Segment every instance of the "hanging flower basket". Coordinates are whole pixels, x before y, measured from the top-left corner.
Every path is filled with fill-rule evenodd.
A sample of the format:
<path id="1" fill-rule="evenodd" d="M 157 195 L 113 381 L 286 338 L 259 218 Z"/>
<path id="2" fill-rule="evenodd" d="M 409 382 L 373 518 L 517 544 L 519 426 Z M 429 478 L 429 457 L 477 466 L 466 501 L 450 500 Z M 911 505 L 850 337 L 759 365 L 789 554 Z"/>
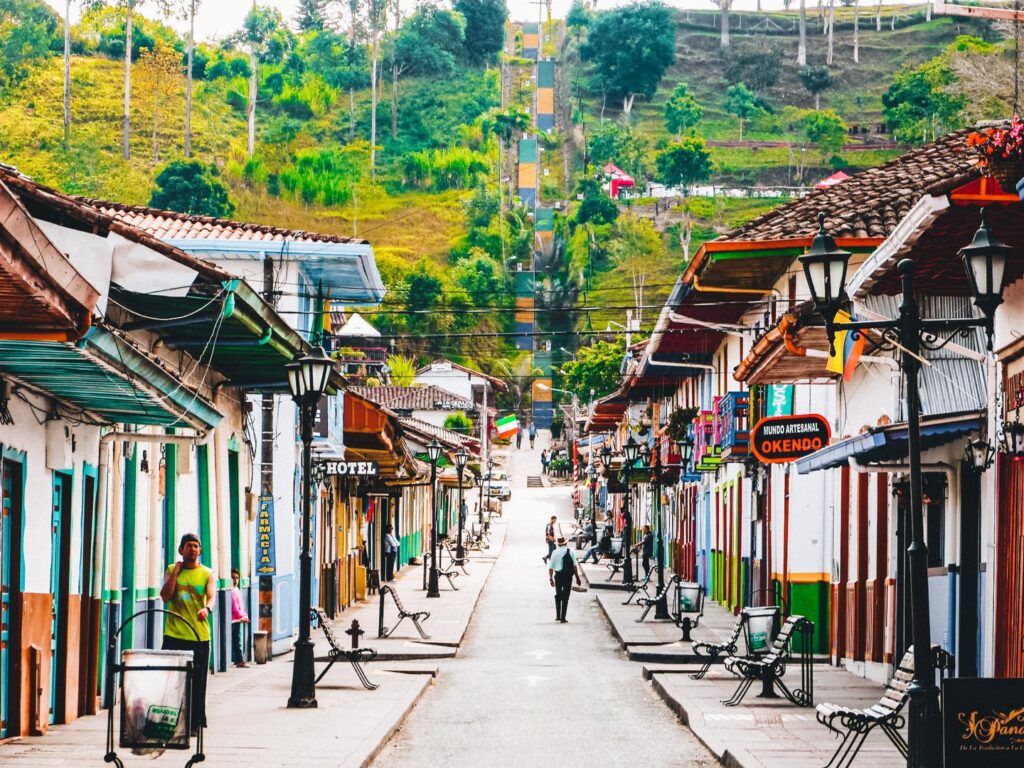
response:
<path id="1" fill-rule="evenodd" d="M 1017 182 L 1024 177 L 1024 124 L 1019 115 L 1014 114 L 1009 128 L 987 127 L 968 135 L 965 146 L 978 156 L 978 164 L 984 174 L 996 180 L 1005 192 L 1014 193 Z"/>

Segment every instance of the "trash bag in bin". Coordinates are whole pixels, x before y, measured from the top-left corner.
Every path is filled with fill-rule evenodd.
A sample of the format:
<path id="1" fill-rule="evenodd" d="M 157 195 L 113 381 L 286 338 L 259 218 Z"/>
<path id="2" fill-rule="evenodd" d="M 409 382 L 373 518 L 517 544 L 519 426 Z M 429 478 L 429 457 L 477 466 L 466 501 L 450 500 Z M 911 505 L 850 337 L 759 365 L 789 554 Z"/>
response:
<path id="1" fill-rule="evenodd" d="M 189 733 L 190 674 L 193 657 L 192 651 L 126 650 L 122 654 L 123 671 L 121 677 L 121 723 L 120 746 L 130 748 L 134 754 L 158 756 L 166 749 L 189 749 Z"/>

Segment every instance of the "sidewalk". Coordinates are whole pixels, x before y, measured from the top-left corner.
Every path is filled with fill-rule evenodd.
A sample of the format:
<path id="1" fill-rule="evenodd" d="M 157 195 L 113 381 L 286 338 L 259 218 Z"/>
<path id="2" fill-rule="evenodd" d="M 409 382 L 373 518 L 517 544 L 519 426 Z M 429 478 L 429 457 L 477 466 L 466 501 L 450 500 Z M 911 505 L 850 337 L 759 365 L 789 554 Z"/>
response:
<path id="1" fill-rule="evenodd" d="M 652 681 L 654 690 L 722 764 L 738 768 L 819 768 L 827 764 L 839 743 L 834 734 L 816 721 L 814 708 L 799 708 L 784 699 L 764 699 L 757 697 L 757 683 L 738 707 L 725 707 L 721 702 L 732 696 L 739 682 L 719 664 L 712 667 L 703 680 L 690 678 L 703 665 L 690 650 L 690 643 L 681 642 L 681 630 L 670 621 L 653 619 L 653 609 L 644 622 L 636 623 L 643 609 L 634 604 L 622 605 L 629 592 L 608 590 L 596 592 L 597 600 L 611 628 L 630 660 L 638 662 L 638 673 Z M 816 657 L 813 667 L 813 703 L 830 702 L 865 708 L 879 701 L 885 686 L 853 675 Z M 719 641 L 729 636 L 736 620 L 731 612 L 707 600 L 699 626 L 691 631 L 694 641 Z M 905 766 L 905 761 L 880 731 L 870 736 L 862 748 L 858 762 L 878 768 Z M 607 579 L 607 568 L 600 566 L 585 566 L 589 578 Z"/>
<path id="2" fill-rule="evenodd" d="M 427 599 L 422 588 L 422 567 L 406 567 L 392 583 L 408 611 L 429 610 L 432 616 L 422 623 L 431 640 L 422 641 L 409 619 L 403 622 L 393 638 L 377 639 L 379 601 L 375 595 L 366 603 L 339 614 L 333 626 L 339 641 L 349 642 L 344 632 L 355 618 L 365 632 L 359 645 L 379 650 L 378 659 L 365 666 L 369 679 L 381 686 L 372 692 L 362 688 L 350 664 L 340 660 L 317 686 L 318 709 L 305 710 L 286 709 L 293 667 L 291 654 L 282 655 L 267 664 L 210 676 L 207 701 L 209 727 L 204 734 L 207 766 L 329 766 L 355 768 L 368 765 L 398 727 L 440 671 L 436 660 L 455 657 L 481 593 L 504 543 L 506 525 L 500 519 L 491 526 L 491 549 L 471 553 L 467 571 L 455 578 L 456 592 L 441 578 L 441 598 Z M 80 719 L 68 725 L 51 726 L 46 736 L 15 740 L 0 747 L 0 764 L 28 768 L 104 765 L 107 711 Z M 317 675 L 323 668 L 328 649 L 322 630 L 313 627 Z M 132 756 L 128 750 L 117 749 L 126 766 L 153 765 L 151 757 Z M 183 766 L 191 752 L 164 753 L 163 764 Z M 386 601 L 385 624 L 389 627 L 398 616 L 390 597 Z"/>

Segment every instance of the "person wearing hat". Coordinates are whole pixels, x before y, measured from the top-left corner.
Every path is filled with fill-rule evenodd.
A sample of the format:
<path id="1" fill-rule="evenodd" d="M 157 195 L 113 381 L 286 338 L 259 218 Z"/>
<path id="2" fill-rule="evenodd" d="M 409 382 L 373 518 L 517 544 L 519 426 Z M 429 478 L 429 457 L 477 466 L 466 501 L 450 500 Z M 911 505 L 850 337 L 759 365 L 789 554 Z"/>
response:
<path id="1" fill-rule="evenodd" d="M 549 583 L 555 588 L 556 620 L 562 623 L 567 622 L 566 615 L 569 597 L 572 590 L 572 581 L 574 577 L 578 586 L 582 583 L 577 570 L 576 558 L 568 546 L 566 538 L 560 534 L 556 541 L 556 548 L 552 553 L 549 560 Z"/>
<path id="2" fill-rule="evenodd" d="M 194 533 L 186 533 L 181 537 L 178 551 L 182 559 L 167 568 L 165 581 L 159 593 L 169 613 L 165 615 L 163 650 L 193 651 L 193 674 L 191 694 L 191 731 L 194 736 L 200 727 L 206 727 L 205 699 L 210 653 L 210 626 L 208 621 L 215 598 L 215 581 L 212 570 L 199 562 L 202 549 L 200 538 Z"/>

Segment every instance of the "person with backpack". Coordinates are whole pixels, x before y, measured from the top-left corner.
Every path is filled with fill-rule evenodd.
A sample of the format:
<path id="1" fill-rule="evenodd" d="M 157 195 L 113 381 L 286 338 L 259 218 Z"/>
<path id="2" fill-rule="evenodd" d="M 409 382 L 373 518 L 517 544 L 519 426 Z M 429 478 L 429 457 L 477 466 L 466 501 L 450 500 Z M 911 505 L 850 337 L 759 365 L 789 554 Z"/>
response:
<path id="1" fill-rule="evenodd" d="M 572 582 L 574 577 L 577 585 L 581 585 L 581 580 L 578 572 L 576 559 L 568 545 L 564 536 L 559 536 L 556 542 L 557 546 L 549 559 L 549 582 L 555 590 L 556 616 L 556 622 L 567 623 L 566 615 L 569 597 L 572 590 Z"/>

